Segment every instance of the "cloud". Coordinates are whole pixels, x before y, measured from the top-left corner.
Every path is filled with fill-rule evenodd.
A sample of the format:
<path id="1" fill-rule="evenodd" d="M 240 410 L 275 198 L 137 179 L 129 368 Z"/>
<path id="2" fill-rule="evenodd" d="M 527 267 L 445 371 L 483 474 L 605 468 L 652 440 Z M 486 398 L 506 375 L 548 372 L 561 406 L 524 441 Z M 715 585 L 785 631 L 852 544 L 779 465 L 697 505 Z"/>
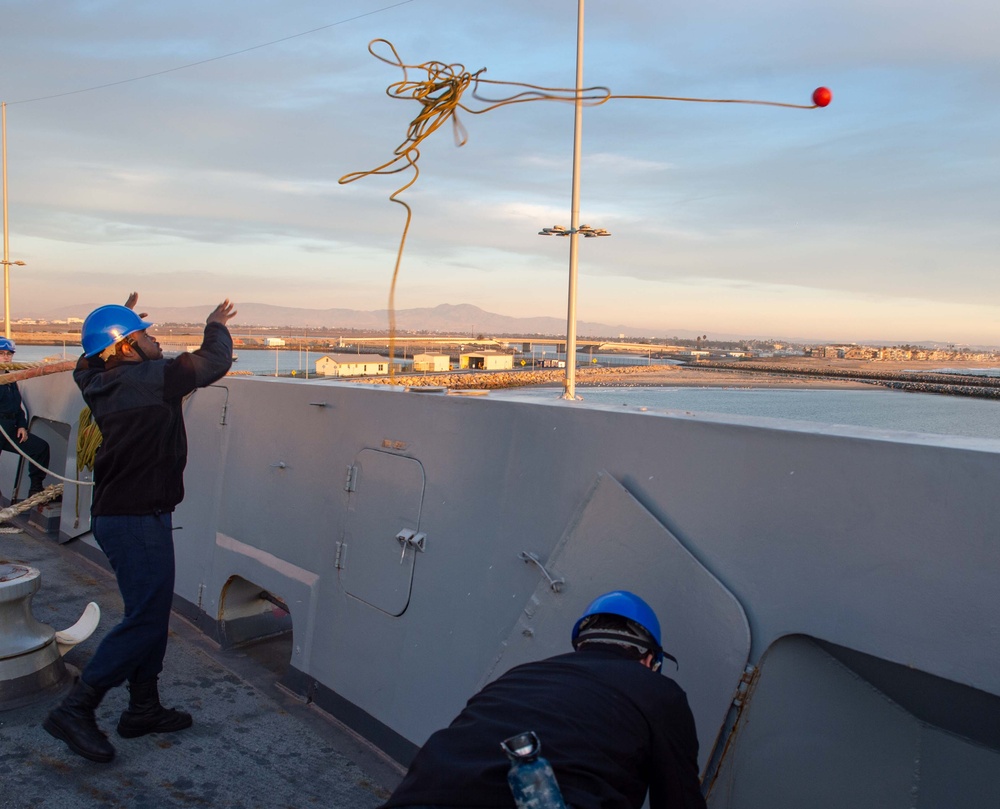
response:
<path id="1" fill-rule="evenodd" d="M 587 7 L 585 84 L 605 84 L 618 92 L 805 102 L 818 83 L 833 87 L 834 103 L 824 111 L 618 99 L 584 111 L 580 217 L 615 234 L 580 244 L 581 292 L 589 320 L 621 322 L 623 312 L 647 324 L 664 315 L 659 299 L 684 292 L 690 309 L 702 295 L 702 329 L 724 330 L 727 318 L 751 328 L 754 310 L 767 325 L 840 318 L 861 333 L 878 330 L 874 300 L 926 322 L 937 300 L 944 324 L 989 337 L 999 314 L 984 303 L 1000 293 L 996 280 L 1000 112 L 988 101 L 999 77 L 993 35 L 1000 11 L 983 0 L 959 0 L 946 6 L 926 0 L 832 0 L 820 7 L 784 0 L 748 4 L 722 0 L 687 5 L 621 0 Z M 68 293 L 64 285 L 116 293 L 138 266 L 147 267 L 172 306 L 208 288 L 222 294 L 324 299 L 355 309 L 383 306 L 406 212 L 387 197 L 412 177 L 406 173 L 339 186 L 340 176 L 388 161 L 421 105 L 387 98 L 384 91 L 403 71 L 371 58 L 365 46 L 376 35 L 392 40 L 405 60 L 460 62 L 492 79 L 571 87 L 575 77 L 575 9 L 558 12 L 536 2 L 481 3 L 458 14 L 441 0 L 418 0 L 405 6 L 237 56 L 104 89 L 8 107 L 12 250 L 30 263 L 31 275 L 18 275 L 18 300 Z M 447 127 L 423 144 L 419 180 L 403 196 L 413 207 L 399 294 L 413 306 L 461 299 L 516 315 L 528 288 L 535 315 L 565 311 L 566 241 L 537 237 L 539 227 L 570 222 L 573 105 L 538 102 L 462 116 L 470 141 L 457 149 Z M 7 3 L 0 41 L 14 70 L 0 76 L 0 97 L 20 101 L 129 79 L 216 57 L 374 10 L 379 3 L 358 0 L 336 7 L 310 0 L 249 0 L 238 8 L 180 0 L 168 6 L 55 1 L 45 4 Z M 167 282 L 177 267 L 200 267 L 180 288 Z M 740 316 L 740 299 L 756 303 Z"/>

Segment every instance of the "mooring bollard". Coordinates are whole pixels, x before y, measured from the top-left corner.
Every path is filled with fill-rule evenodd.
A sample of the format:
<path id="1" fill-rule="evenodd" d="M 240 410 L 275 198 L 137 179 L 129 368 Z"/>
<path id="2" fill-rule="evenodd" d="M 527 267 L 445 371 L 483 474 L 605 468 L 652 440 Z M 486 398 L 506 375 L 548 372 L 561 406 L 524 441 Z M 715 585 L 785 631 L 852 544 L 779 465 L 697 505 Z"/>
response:
<path id="1" fill-rule="evenodd" d="M 20 563 L 0 561 L 0 677 L 0 710 L 15 708 L 35 701 L 62 687 L 69 680 L 69 672 L 61 657 L 67 651 L 90 636 L 96 628 L 101 612 L 96 603 L 89 604 L 78 622 L 72 627 L 58 632 L 49 626 L 36 620 L 31 611 L 31 600 L 40 587 L 41 577 L 37 569 Z"/>

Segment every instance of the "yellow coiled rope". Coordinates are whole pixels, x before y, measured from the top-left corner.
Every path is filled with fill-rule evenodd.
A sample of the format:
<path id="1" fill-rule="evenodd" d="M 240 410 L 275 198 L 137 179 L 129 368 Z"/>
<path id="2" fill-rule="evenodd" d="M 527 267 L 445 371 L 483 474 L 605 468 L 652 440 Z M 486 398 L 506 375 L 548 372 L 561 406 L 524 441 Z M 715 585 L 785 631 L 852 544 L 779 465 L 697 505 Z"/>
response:
<path id="1" fill-rule="evenodd" d="M 103 437 L 89 407 L 85 406 L 79 414 L 76 454 L 76 467 L 77 479 L 83 470 L 93 470 L 95 462 L 96 454 L 103 441 Z M 75 517 L 79 520 L 79 496 L 80 490 L 77 486 L 76 491 Z"/>
<path id="2" fill-rule="evenodd" d="M 412 217 L 412 208 L 399 196 L 415 184 L 419 176 L 420 144 L 447 122 L 451 120 L 456 146 L 461 147 L 468 141 L 468 133 L 458 117 L 459 109 L 475 116 L 504 106 L 535 101 L 577 102 L 578 92 L 575 88 L 552 88 L 516 82 L 493 81 L 483 78 L 485 67 L 471 74 L 463 65 L 431 61 L 416 65 L 405 64 L 390 41 L 379 38 L 369 42 L 368 50 L 376 59 L 403 70 L 403 80 L 389 85 L 386 92 L 390 98 L 411 99 L 420 103 L 423 109 L 410 123 L 404 140 L 393 152 L 393 158 L 370 170 L 348 173 L 339 179 L 339 184 L 348 184 L 372 175 L 389 175 L 413 169 L 413 176 L 389 196 L 390 200 L 405 207 L 406 216 L 392 277 L 388 303 L 390 343 L 389 382 L 394 378 L 395 319 L 394 296 L 403 252 Z M 650 95 L 614 95 L 608 87 L 596 86 L 579 89 L 579 99 L 587 106 L 597 106 L 613 99 L 635 99 L 697 102 L 754 104 L 801 109 L 815 109 L 817 104 L 805 105 L 742 99 L 719 99 Z M 519 91 L 505 97 L 487 98 L 479 94 L 481 85 L 512 88 Z M 472 85 L 474 98 L 486 106 L 473 109 L 462 102 L 462 95 Z M 417 71 L 425 77 L 417 80 L 411 80 L 408 71 Z M 375 51 L 382 45 L 391 52 L 391 58 Z"/>
<path id="3" fill-rule="evenodd" d="M 103 438 L 89 407 L 85 406 L 80 412 L 76 456 L 76 468 L 78 475 L 83 470 L 93 470 L 96 454 L 102 442 Z"/>

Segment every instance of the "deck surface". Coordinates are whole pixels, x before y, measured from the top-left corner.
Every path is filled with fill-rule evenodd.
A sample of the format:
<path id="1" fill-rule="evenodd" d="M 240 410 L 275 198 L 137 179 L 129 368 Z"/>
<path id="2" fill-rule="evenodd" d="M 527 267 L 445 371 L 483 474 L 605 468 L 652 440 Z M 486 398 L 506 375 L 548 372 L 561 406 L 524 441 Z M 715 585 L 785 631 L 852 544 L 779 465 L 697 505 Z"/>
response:
<path id="1" fill-rule="evenodd" d="M 160 688 L 164 704 L 192 712 L 195 726 L 182 732 L 122 740 L 113 729 L 128 700 L 125 688 L 111 690 L 98 710 L 98 721 L 118 750 L 111 764 L 95 764 L 75 755 L 40 727 L 46 714 L 62 696 L 50 693 L 28 706 L 0 712 L 0 809 L 46 808 L 159 809 L 163 807 L 213 807 L 217 809 L 279 809 L 317 806 L 362 809 L 379 806 L 402 776 L 398 768 L 326 716 L 280 688 L 277 683 L 289 658 L 289 640 L 278 639 L 245 649 L 224 650 L 175 613 Z M 26 532 L 0 535 L 0 560 L 22 562 L 41 570 L 41 588 L 32 601 L 33 615 L 59 630 L 74 623 L 89 601 L 97 601 L 103 614 L 96 634 L 67 654 L 65 661 L 78 669 L 84 666 L 102 637 L 120 618 L 122 605 L 113 576 L 68 547 Z"/>

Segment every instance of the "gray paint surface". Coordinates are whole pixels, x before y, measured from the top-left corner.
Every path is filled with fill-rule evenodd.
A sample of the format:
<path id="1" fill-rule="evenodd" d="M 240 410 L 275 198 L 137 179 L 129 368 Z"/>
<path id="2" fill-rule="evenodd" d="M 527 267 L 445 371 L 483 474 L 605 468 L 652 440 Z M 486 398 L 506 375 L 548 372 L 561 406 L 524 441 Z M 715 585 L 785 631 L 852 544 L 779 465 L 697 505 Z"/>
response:
<path id="1" fill-rule="evenodd" d="M 684 647 L 678 679 L 697 697 L 696 718 L 706 754 L 721 731 L 717 760 L 728 737 L 721 697 L 744 657 L 757 667 L 767 650 L 787 636 L 808 636 L 993 695 L 1000 695 L 1000 612 L 993 594 L 1000 569 L 1000 516 L 994 486 L 1000 475 L 1000 443 L 746 419 L 587 406 L 579 402 L 528 403 L 516 400 L 412 393 L 341 383 L 229 378 L 221 388 L 195 392 L 186 406 L 192 441 L 186 500 L 178 510 L 178 594 L 213 621 L 225 614 L 226 583 L 238 575 L 288 604 L 294 628 L 293 667 L 417 745 L 449 721 L 512 645 L 509 639 L 543 582 L 537 567 L 519 556 L 527 549 L 558 569 L 560 544 L 585 546 L 568 581 L 595 592 L 565 591 L 581 602 L 612 586 L 634 589 L 667 611 L 660 620 Z M 387 595 L 351 592 L 336 564 L 337 546 L 352 523 L 352 492 L 345 491 L 346 469 L 372 451 L 397 457 L 402 469 L 418 463 L 423 477 L 418 529 L 427 535 L 425 552 L 395 553 L 384 561 L 386 582 L 399 574 L 400 558 L 413 568 L 408 600 L 372 604 Z M 74 427 L 81 403 L 67 392 L 67 379 L 50 376 L 22 385 L 33 412 Z M 643 545 L 640 565 L 615 568 L 619 542 L 637 521 L 664 537 L 660 547 Z M 568 649 L 569 607 L 531 643 L 538 657 Z M 586 504 L 600 475 L 623 492 L 589 515 Z M 871 794 L 905 789 L 890 770 L 869 775 Z M 415 483 L 403 483 L 397 499 L 384 489 L 385 514 L 396 520 Z M 704 700 L 686 674 L 703 670 L 719 677 Z M 385 587 L 377 562 L 366 574 L 369 589 Z M 677 558 L 684 558 L 698 576 L 674 578 Z M 658 583 L 671 581 L 678 600 L 663 600 Z M 720 634 L 728 639 L 720 650 L 697 641 Z M 769 676 L 764 670 L 753 687 L 762 690 Z M 739 608 L 745 616 L 750 638 L 740 629 Z M 72 522 L 64 499 L 63 525 Z M 793 737 L 769 743 L 800 744 Z"/>

